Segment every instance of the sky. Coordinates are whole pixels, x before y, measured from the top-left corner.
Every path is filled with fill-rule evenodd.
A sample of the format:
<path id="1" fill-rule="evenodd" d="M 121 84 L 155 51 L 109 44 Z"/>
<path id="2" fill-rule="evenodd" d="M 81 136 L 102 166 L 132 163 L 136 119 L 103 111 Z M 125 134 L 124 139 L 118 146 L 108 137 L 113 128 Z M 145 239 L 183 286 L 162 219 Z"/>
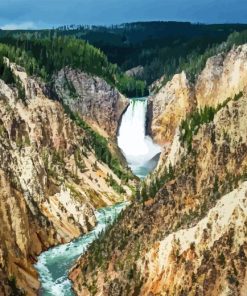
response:
<path id="1" fill-rule="evenodd" d="M 167 21 L 171 20 L 207 23 L 247 23 L 247 0 L 0 0 L 0 28 L 5 29 L 25 29 L 48 28 L 56 27 L 61 25 L 82 24 L 108 25 L 136 21 L 143 21 L 158 20 Z"/>

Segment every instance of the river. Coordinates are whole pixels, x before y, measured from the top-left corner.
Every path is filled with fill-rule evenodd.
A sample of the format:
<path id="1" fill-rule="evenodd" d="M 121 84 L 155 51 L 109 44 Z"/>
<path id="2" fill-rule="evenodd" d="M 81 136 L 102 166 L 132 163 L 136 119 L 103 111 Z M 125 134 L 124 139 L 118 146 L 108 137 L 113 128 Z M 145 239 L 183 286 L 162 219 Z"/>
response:
<path id="1" fill-rule="evenodd" d="M 93 242 L 97 237 L 106 227 L 109 223 L 113 223 L 118 214 L 127 206 L 127 203 L 120 203 L 113 206 L 101 209 L 96 212 L 97 226 L 92 231 L 69 243 L 57 246 L 48 250 L 49 251 L 44 252 L 38 257 L 38 261 L 35 267 L 39 273 L 41 284 L 41 289 L 40 294 L 43 296 L 73 296 L 72 284 L 68 277 L 68 272 L 75 262 L 77 258 L 85 252 L 89 244 Z"/>

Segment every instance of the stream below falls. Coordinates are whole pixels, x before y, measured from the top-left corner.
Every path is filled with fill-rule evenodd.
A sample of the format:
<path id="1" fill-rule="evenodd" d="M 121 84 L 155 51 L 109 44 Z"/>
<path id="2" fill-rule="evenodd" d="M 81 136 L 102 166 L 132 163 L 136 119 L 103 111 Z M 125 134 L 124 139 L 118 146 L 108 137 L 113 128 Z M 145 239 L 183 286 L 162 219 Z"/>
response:
<path id="1" fill-rule="evenodd" d="M 72 289 L 72 284 L 68 277 L 68 273 L 78 258 L 85 252 L 88 247 L 109 224 L 113 223 L 116 218 L 122 210 L 126 207 L 128 203 L 120 203 L 113 206 L 104 208 L 96 211 L 97 225 L 92 231 L 66 244 L 60 245 L 50 249 L 44 252 L 38 257 L 38 261 L 35 267 L 39 274 L 41 284 L 40 295 L 45 296 L 73 296 L 75 295 Z M 126 111 L 123 115 L 121 124 L 119 129 L 118 144 L 124 155 L 133 173 L 140 178 L 144 178 L 156 167 L 161 150 L 160 146 L 154 144 L 152 138 L 146 135 L 146 124 L 147 102 L 147 98 L 130 99 L 130 104 Z"/>
<path id="2" fill-rule="evenodd" d="M 72 289 L 72 284 L 68 277 L 68 272 L 78 258 L 85 252 L 87 248 L 98 236 L 101 232 L 105 230 L 106 226 L 114 222 L 114 221 L 122 210 L 127 206 L 127 203 L 120 203 L 113 206 L 100 209 L 96 212 L 97 226 L 90 232 L 66 244 L 59 245 L 44 252 L 38 257 L 38 261 L 35 267 L 39 274 L 41 285 L 40 295 L 45 296 L 73 296 L 75 295 Z"/>

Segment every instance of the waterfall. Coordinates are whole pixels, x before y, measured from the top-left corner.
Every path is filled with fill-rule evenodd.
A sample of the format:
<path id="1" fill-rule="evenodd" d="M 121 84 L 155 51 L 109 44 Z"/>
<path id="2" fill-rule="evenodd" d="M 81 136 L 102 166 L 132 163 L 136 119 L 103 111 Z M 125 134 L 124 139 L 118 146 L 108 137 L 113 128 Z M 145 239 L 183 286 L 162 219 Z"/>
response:
<path id="1" fill-rule="evenodd" d="M 142 178 L 146 176 L 151 170 L 153 170 L 157 163 L 155 156 L 161 152 L 161 147 L 153 143 L 152 138 L 146 135 L 146 124 L 147 102 L 147 98 L 141 98 L 139 99 L 131 99 L 130 104 L 127 110 L 123 115 L 122 120 L 119 131 L 118 140 L 118 144 L 124 155 L 128 163 L 134 174 Z"/>

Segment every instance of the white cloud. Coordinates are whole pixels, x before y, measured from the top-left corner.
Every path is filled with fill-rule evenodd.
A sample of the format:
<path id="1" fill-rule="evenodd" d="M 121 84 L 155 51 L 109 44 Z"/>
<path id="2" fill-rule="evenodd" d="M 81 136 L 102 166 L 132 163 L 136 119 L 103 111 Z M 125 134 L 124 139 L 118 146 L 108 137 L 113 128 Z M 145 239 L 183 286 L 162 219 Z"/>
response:
<path id="1" fill-rule="evenodd" d="M 35 29 L 36 27 L 34 23 L 32 22 L 23 22 L 21 23 L 17 23 L 19 24 L 13 23 L 7 24 L 0 27 L 3 30 L 13 30 L 30 29 Z"/>

